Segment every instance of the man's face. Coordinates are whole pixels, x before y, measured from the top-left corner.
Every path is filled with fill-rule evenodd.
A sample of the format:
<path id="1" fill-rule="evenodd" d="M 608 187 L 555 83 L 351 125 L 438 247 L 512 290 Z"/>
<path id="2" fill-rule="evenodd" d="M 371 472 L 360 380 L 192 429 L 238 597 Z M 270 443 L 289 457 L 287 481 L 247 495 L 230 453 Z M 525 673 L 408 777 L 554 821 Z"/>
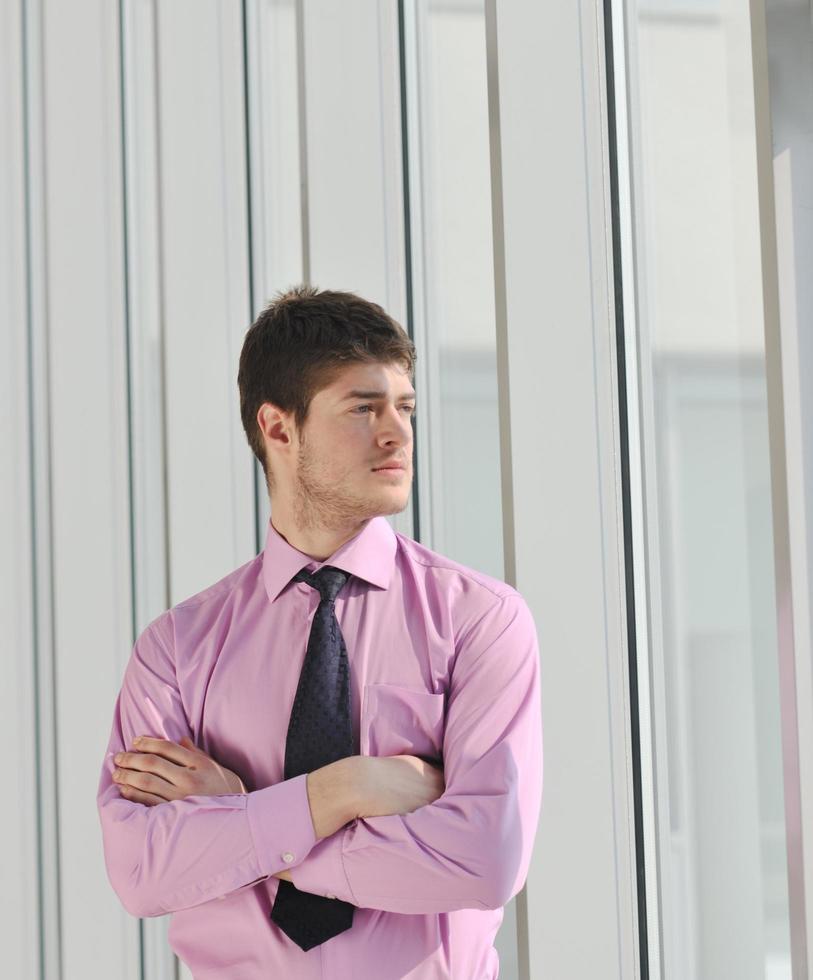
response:
<path id="1" fill-rule="evenodd" d="M 285 481 L 291 492 L 290 506 L 298 526 L 342 526 L 376 516 L 400 512 L 407 506 L 413 475 L 413 434 L 411 418 L 415 408 L 414 390 L 407 374 L 400 364 L 351 364 L 327 387 L 319 391 L 312 399 L 303 431 L 293 437 L 289 463 L 293 466 L 290 480 Z M 375 470 L 392 461 L 401 464 L 401 469 Z"/>

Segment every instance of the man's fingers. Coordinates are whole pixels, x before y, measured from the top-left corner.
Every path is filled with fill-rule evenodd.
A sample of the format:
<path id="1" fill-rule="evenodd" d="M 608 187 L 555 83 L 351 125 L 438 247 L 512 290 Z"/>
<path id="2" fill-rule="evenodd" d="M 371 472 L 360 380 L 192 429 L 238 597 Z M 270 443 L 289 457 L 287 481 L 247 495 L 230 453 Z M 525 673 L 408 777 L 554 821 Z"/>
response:
<path id="1" fill-rule="evenodd" d="M 132 802 L 138 802 L 150 806 L 165 802 L 169 801 L 157 795 L 139 790 L 127 784 L 123 784 L 118 787 L 122 796 Z"/>
<path id="2" fill-rule="evenodd" d="M 153 758 L 145 756 L 135 761 L 140 764 L 141 768 L 119 768 L 114 771 L 114 780 L 121 787 L 126 786 L 167 798 L 174 798 L 178 795 L 175 791 L 176 783 L 172 777 L 180 771 L 178 767 L 157 757 Z M 161 772 L 162 768 L 169 778 L 164 778 Z M 174 773 L 167 770 L 171 767 Z"/>
<path id="3" fill-rule="evenodd" d="M 162 767 L 177 774 L 182 772 L 182 768 L 159 758 L 137 753 L 118 753 L 118 757 L 123 761 L 113 771 L 112 778 L 120 792 L 126 799 L 151 805 L 176 799 L 183 798 L 186 794 L 178 789 L 173 781 L 151 770 Z M 123 764 L 128 758 L 132 760 L 131 764 L 134 768 L 128 768 Z"/>
<path id="4" fill-rule="evenodd" d="M 192 751 L 167 739 L 148 737 L 133 740 L 133 751 L 116 753 L 112 761 L 123 770 L 156 774 L 165 782 L 174 786 L 178 784 L 178 780 L 186 775 L 185 770 L 196 768 L 195 757 L 197 750 Z"/>
<path id="5" fill-rule="evenodd" d="M 195 763 L 195 750 L 183 746 L 168 739 L 145 736 L 141 737 L 133 740 L 131 747 L 131 752 L 138 753 L 151 753 L 167 759 L 179 765 L 189 767 Z"/>
<path id="6" fill-rule="evenodd" d="M 179 778 L 183 777 L 186 767 L 177 765 L 158 756 L 150 753 L 120 753 L 114 759 L 118 768 L 116 771 L 120 771 L 130 783 L 137 782 L 136 777 L 149 776 L 151 775 L 161 780 L 161 784 L 174 786 Z M 140 783 L 141 788 L 148 788 Z"/>
<path id="7" fill-rule="evenodd" d="M 166 798 L 179 799 L 194 795 L 246 794 L 247 790 L 243 781 L 237 773 L 225 768 L 184 735 L 180 745 L 167 739 L 148 737 L 132 740 L 133 751 L 115 753 L 112 758 L 113 763 L 120 768 L 117 773 L 123 777 L 120 781 L 134 785 L 139 790 Z"/>

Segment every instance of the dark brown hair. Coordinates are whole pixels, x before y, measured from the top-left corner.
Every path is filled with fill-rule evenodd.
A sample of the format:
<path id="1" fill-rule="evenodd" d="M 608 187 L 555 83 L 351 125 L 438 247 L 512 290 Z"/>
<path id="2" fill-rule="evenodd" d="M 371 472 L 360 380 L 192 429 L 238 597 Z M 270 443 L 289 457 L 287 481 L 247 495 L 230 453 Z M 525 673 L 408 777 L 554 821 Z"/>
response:
<path id="1" fill-rule="evenodd" d="M 247 331 L 239 358 L 238 381 L 241 419 L 251 449 L 262 465 L 269 491 L 273 490 L 274 482 L 266 457 L 264 439 L 256 415 L 263 403 L 270 402 L 284 411 L 292 412 L 297 431 L 301 431 L 307 417 L 311 400 L 318 391 L 332 383 L 348 363 L 361 362 L 401 363 L 413 380 L 416 357 L 415 347 L 405 330 L 377 304 L 351 292 L 319 289 L 302 283 L 277 293 Z"/>

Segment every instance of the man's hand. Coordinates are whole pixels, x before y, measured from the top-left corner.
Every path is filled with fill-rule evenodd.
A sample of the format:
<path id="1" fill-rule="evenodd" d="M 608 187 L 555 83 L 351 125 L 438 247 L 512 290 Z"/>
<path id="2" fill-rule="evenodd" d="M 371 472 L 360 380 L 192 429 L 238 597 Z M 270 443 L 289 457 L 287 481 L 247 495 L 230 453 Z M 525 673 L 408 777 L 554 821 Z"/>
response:
<path id="1" fill-rule="evenodd" d="M 142 737 L 132 752 L 119 753 L 114 759 L 118 766 L 114 774 L 114 779 L 122 795 L 129 800 L 150 806 L 191 795 L 217 795 L 225 793 L 248 793 L 239 775 L 224 767 L 202 750 L 197 748 L 187 736 L 182 737 L 180 744 L 165 739 Z M 288 881 L 292 881 L 290 871 L 284 868 L 274 876 Z"/>
<path id="2" fill-rule="evenodd" d="M 224 767 L 193 743 L 187 736 L 182 737 L 180 744 L 166 739 L 141 736 L 141 740 L 134 740 L 132 751 L 118 754 L 113 758 L 118 767 L 112 775 L 121 793 L 126 799 L 149 806 L 194 795 L 246 794 L 247 790 L 237 774 Z"/>

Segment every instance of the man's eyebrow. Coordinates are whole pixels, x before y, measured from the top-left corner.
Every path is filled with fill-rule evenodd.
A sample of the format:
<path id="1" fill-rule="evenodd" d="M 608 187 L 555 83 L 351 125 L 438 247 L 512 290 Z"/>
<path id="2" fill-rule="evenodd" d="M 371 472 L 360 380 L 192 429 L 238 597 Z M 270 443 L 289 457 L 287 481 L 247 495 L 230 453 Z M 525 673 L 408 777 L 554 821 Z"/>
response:
<path id="1" fill-rule="evenodd" d="M 342 396 L 344 397 L 339 400 L 344 401 L 359 398 L 363 399 L 380 400 L 386 398 L 386 392 L 379 390 L 368 391 L 355 389 Z M 414 391 L 401 395 L 398 400 L 400 401 L 407 400 L 414 400 L 417 392 Z"/>

